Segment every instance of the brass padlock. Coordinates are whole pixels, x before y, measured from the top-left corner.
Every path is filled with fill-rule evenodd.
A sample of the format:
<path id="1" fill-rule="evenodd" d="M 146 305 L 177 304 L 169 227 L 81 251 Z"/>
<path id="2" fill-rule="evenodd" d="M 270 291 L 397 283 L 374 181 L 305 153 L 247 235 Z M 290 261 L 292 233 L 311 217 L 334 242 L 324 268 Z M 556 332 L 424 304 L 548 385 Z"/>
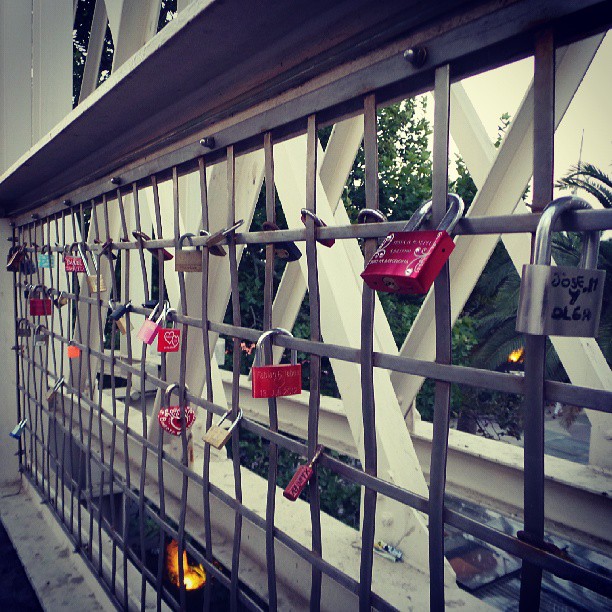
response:
<path id="1" fill-rule="evenodd" d="M 184 241 L 188 240 L 189 245 L 193 246 L 194 233 L 186 233 L 180 237 L 177 248 L 175 251 L 175 272 L 202 272 L 202 252 L 199 246 L 194 249 L 187 250 L 183 248 Z"/>
<path id="2" fill-rule="evenodd" d="M 65 291 L 61 291 L 58 296 L 53 302 L 56 307 L 61 308 L 67 304 L 68 304 L 69 300 Z"/>
<path id="3" fill-rule="evenodd" d="M 202 440 L 217 449 L 222 449 L 229 439 L 233 431 L 238 424 L 242 417 L 242 411 L 240 408 L 239 411 L 238 416 L 228 429 L 222 428 L 221 425 L 231 414 L 231 410 L 225 413 L 224 415 L 216 425 L 212 425 L 204 435 Z"/>
<path id="4" fill-rule="evenodd" d="M 127 334 L 127 320 L 125 316 L 131 309 L 132 305 L 131 301 L 124 305 L 116 306 L 115 301 L 111 299 L 109 302 L 109 306 L 112 311 L 109 316 L 111 320 L 115 322 L 117 328 L 123 336 Z M 130 330 L 134 328 L 130 322 Z"/>
<path id="5" fill-rule="evenodd" d="M 104 293 L 107 289 L 104 280 L 102 276 L 99 277 L 99 283 L 98 280 L 98 268 L 95 255 L 92 254 L 92 260 L 94 268 L 94 274 L 92 274 L 88 263 L 86 251 L 83 248 L 82 244 L 79 242 L 78 248 L 84 263 L 87 279 L 87 283 L 91 294 L 92 293 Z"/>
<path id="6" fill-rule="evenodd" d="M 65 383 L 65 379 L 62 375 L 62 377 L 58 379 L 54 386 L 49 392 L 46 399 L 49 403 L 53 403 L 60 389 Z"/>

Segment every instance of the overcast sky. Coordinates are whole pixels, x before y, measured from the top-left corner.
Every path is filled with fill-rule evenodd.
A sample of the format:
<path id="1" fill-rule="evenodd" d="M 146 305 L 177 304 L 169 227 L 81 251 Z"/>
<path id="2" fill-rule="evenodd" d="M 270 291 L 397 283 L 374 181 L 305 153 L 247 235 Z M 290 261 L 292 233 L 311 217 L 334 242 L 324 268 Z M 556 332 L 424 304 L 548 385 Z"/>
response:
<path id="1" fill-rule="evenodd" d="M 581 161 L 593 163 L 609 174 L 612 174 L 612 125 L 610 117 L 612 93 L 612 36 L 607 34 L 564 118 L 556 133 L 555 146 L 555 180 L 564 175 L 570 167 L 578 162 L 582 133 L 584 129 L 584 141 Z M 492 140 L 496 137 L 499 118 L 505 111 L 514 116 L 533 75 L 533 58 L 524 60 L 465 80 L 463 84 L 478 112 Z"/>

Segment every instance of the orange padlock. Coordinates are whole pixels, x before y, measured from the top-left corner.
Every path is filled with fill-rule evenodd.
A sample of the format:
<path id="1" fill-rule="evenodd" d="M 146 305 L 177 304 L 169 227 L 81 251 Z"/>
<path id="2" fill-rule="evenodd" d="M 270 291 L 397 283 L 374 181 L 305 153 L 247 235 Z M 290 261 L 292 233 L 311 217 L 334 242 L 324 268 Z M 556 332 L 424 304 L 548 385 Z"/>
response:
<path id="1" fill-rule="evenodd" d="M 68 345 L 67 348 L 67 356 L 71 359 L 80 357 L 81 353 L 81 349 L 75 345 L 74 341 L 71 340 Z"/>

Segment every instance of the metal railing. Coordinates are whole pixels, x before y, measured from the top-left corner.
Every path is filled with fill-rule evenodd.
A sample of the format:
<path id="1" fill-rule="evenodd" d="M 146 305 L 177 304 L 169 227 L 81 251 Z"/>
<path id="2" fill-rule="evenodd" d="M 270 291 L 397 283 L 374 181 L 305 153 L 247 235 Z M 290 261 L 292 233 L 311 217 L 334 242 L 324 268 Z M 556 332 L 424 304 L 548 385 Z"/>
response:
<path id="1" fill-rule="evenodd" d="M 128 606 L 128 572 L 132 567 L 140 574 L 142 607 L 152 586 L 160 608 L 163 602 L 178 610 L 188 608 L 184 564 L 178 563 L 178 589 L 174 590 L 166 582 L 163 551 L 169 538 L 177 539 L 179 560 L 185 552 L 227 591 L 230 608 L 277 609 L 276 542 L 282 543 L 311 566 L 310 606 L 320 608 L 323 575 L 359 597 L 360 610 L 393 609 L 383 595 L 372 591 L 372 567 L 377 498 L 379 494 L 429 515 L 431 608 L 444 608 L 444 525 L 449 524 L 524 560 L 521 609 L 533 609 L 538 602 L 542 569 L 610 597 L 612 580 L 553 553 L 543 542 L 543 448 L 529 441 L 542 435 L 541 409 L 544 401 L 565 400 L 597 411 L 612 412 L 612 393 L 543 379 L 543 346 L 528 346 L 530 365 L 524 377 L 453 365 L 450 347 L 450 286 L 447 266 L 435 281 L 436 359 L 434 363 L 374 351 L 374 292 L 364 285 L 361 309 L 361 347 L 356 348 L 326 343 L 321 339 L 317 240 L 363 238 L 366 259 L 373 253 L 378 239 L 405 222 L 319 228 L 307 218 L 304 230 L 230 231 L 214 240 L 228 249 L 226 273 L 230 278 L 232 311 L 231 324 L 211 317 L 209 310 L 210 237 L 194 236 L 193 244 L 202 248 L 202 272 L 187 278 L 201 282 L 202 300 L 199 312 L 188 312 L 185 273 L 177 272 L 181 302 L 173 320 L 181 325 L 179 380 L 168 380 L 165 353 L 157 376 L 146 369 L 148 345 L 143 343 L 140 355 L 132 353 L 133 323 L 152 314 L 152 307 L 135 304 L 125 314 L 127 360 L 116 356 L 117 323 L 108 320 L 107 301 L 94 291 L 87 297 L 76 274 L 65 271 L 59 257 L 72 240 L 81 241 L 84 252 L 96 260 L 95 283 L 106 279 L 116 307 L 131 302 L 136 284 L 143 283 L 145 296 L 163 304 L 166 298 L 164 247 L 176 248 L 179 240 L 179 177 L 194 168 L 194 160 L 123 186 L 119 176 L 113 190 L 103 190 L 88 202 L 68 203 L 66 210 L 19 224 L 14 231 L 15 244 L 24 245 L 36 256 L 40 245 L 48 245 L 56 260 L 50 269 L 37 268 L 35 284 L 46 287 L 45 298 L 57 301 L 50 314 L 35 320 L 28 312 L 26 275 L 15 275 L 15 309 L 18 319 L 27 320 L 28 335 L 20 336 L 16 326 L 17 419 L 28 418 L 19 446 L 20 468 L 41 492 L 117 605 Z M 239 389 L 242 360 L 240 341 L 255 341 L 272 326 L 274 244 L 289 241 L 305 243 L 310 311 L 310 339 L 276 336 L 273 344 L 307 353 L 310 359 L 308 438 L 305 444 L 279 432 L 276 399 L 268 399 L 269 427 L 243 417 L 230 436 L 234 484 L 233 496 L 210 481 L 211 446 L 205 444 L 201 474 L 193 471 L 193 441 L 184 421 L 186 406 L 195 406 L 209 430 L 214 416 L 226 413 L 213 394 L 211 333 L 233 339 L 231 421 L 240 418 Z M 526 491 L 542 500 L 528 513 L 524 538 L 512 537 L 445 507 L 444 500 L 451 383 L 456 383 L 523 395 L 529 400 L 525 467 Z M 310 461 L 317 451 L 322 357 L 360 364 L 365 461 L 361 470 L 324 452 L 315 464 L 308 489 L 312 536 L 309 549 L 275 525 L 278 454 L 284 448 Z M 376 403 L 385 400 L 374 393 L 374 367 L 436 380 L 434 428 L 429 499 L 382 479 L 377 470 Z M 358 581 L 325 560 L 322 553 L 318 465 L 364 488 L 360 575 Z M 240 245 L 266 245 L 263 330 L 242 326 L 238 272 Z M 246 430 L 270 444 L 265 517 L 258 516 L 242 500 L 240 433 Z M 446 210 L 448 138 L 449 65 L 436 69 L 434 87 L 436 103 L 433 200 L 434 218 L 439 220 Z M 178 384 L 180 420 L 180 456 L 176 457 L 166 448 L 167 433 L 153 437 L 146 409 L 145 384 L 164 392 L 173 382 Z M 267 602 L 239 578 L 244 520 L 266 533 Z M 366 207 L 378 209 L 376 92 L 364 96 Z M 534 232 L 539 214 L 461 220 L 453 233 L 479 235 L 506 232 Z M 306 208 L 316 215 L 317 115 L 310 115 L 292 128 L 307 137 Z M 217 563 L 211 518 L 211 497 L 235 516 L 229 565 Z M 236 224 L 236 156 L 241 149 L 239 141 L 214 152 L 214 163 L 226 164 L 228 225 Z M 258 144 L 265 156 L 266 221 L 276 223 L 273 148 L 275 129 L 260 135 Z M 187 339 L 201 336 L 201 362 L 205 370 L 205 397 L 186 387 Z M 612 229 L 612 211 L 578 212 L 564 221 L 564 229 Z M 188 494 L 192 486 L 201 487 L 204 547 L 197 545 L 189 533 Z M 144 231 L 138 193 L 144 187 L 153 189 L 155 239 L 129 237 Z M 165 236 L 159 192 L 160 175 L 173 183 L 174 236 Z M 207 190 L 207 156 L 196 158 L 200 189 L 201 228 L 210 232 Z M 181 479 L 178 512 L 169 513 L 164 481 L 169 470 Z M 159 529 L 158 559 L 147 558 L 147 522 Z M 533 190 L 542 205 L 552 186 L 538 174 Z M 543 43 L 536 50 L 536 74 L 542 61 L 554 57 L 554 48 Z M 137 533 L 133 542 L 127 508 L 137 508 Z M 554 110 L 551 103 L 540 107 L 540 122 L 548 122 Z M 552 83 L 536 77 L 536 101 Z M 140 261 L 140 275 L 136 280 L 129 275 L 131 257 Z M 211 579 L 204 590 L 204 607 L 213 606 Z M 126 385 L 124 406 L 120 406 L 115 394 L 119 383 Z M 153 486 L 146 479 L 156 461 L 157 479 Z M 119 237 L 111 234 L 112 217 L 119 218 Z M 545 131 L 538 136 L 542 147 L 553 135 Z M 47 326 L 40 340 L 34 336 L 41 321 Z M 110 385 L 110 410 L 104 390 L 107 377 Z M 123 556 L 122 575 L 117 579 L 118 555 Z M 81 355 L 68 361 L 68 345 Z M 130 392 L 140 390 L 140 400 L 133 402 Z M 134 416 L 140 413 L 140 429 L 134 428 Z M 116 493 L 125 499 L 121 508 L 115 502 Z M 244 150 L 254 148 L 252 137 Z M 110 325 L 110 344 L 104 343 Z M 66 380 L 54 390 L 63 375 Z"/>

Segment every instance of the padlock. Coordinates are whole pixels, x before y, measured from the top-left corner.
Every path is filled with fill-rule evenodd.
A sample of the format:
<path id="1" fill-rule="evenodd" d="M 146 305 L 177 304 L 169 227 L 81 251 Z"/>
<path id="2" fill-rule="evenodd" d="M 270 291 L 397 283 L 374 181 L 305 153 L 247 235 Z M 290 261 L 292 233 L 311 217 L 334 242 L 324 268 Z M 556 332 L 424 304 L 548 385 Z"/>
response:
<path id="1" fill-rule="evenodd" d="M 322 446 L 318 444 L 312 459 L 307 464 L 299 466 L 296 472 L 283 492 L 283 496 L 291 501 L 295 501 L 299 496 L 312 476 L 313 472 L 313 466 L 320 456 L 323 450 Z"/>
<path id="2" fill-rule="evenodd" d="M 49 403 L 53 403 L 60 389 L 65 383 L 65 379 L 62 375 L 56 382 L 54 386 L 50 389 L 46 399 Z"/>
<path id="3" fill-rule="evenodd" d="M 111 299 L 109 302 L 109 306 L 111 310 L 109 317 L 116 325 L 122 335 L 126 335 L 127 331 L 127 320 L 124 316 L 131 310 L 132 304 L 131 300 L 126 304 L 116 306 L 115 301 Z M 130 323 L 130 329 L 134 328 Z"/>
<path id="4" fill-rule="evenodd" d="M 252 398 L 268 398 L 301 394 L 302 390 L 301 364 L 297 364 L 297 350 L 291 349 L 291 364 L 267 365 L 260 365 L 264 360 L 263 352 L 265 340 L 275 335 L 286 335 L 292 337 L 290 332 L 281 328 L 275 328 L 262 334 L 256 344 L 254 364 L 252 370 Z"/>
<path id="5" fill-rule="evenodd" d="M 176 309 L 170 308 L 165 311 L 163 326 L 159 329 L 157 337 L 157 349 L 159 353 L 178 352 L 180 345 L 180 340 L 181 330 L 173 327 L 167 327 L 167 323 L 172 320 L 172 313 L 176 313 Z"/>
<path id="6" fill-rule="evenodd" d="M 217 424 L 211 426 L 203 436 L 203 441 L 208 444 L 219 450 L 223 448 L 229 439 L 232 433 L 242 418 L 243 414 L 241 409 L 239 409 L 237 418 L 233 421 L 227 429 L 222 427 L 221 426 L 231 414 L 231 410 L 227 411 L 219 421 Z"/>
<path id="7" fill-rule="evenodd" d="M 27 422 L 27 418 L 23 418 L 15 427 L 9 434 L 12 438 L 17 439 L 19 439 L 25 429 Z"/>
<path id="8" fill-rule="evenodd" d="M 79 358 L 81 355 L 81 349 L 77 346 L 76 345 L 74 340 L 70 340 L 67 346 L 67 354 L 68 358 L 72 359 Z"/>
<path id="9" fill-rule="evenodd" d="M 35 328 L 34 337 L 34 346 L 43 346 L 48 344 L 49 338 L 49 332 L 45 325 L 40 324 Z"/>
<path id="10" fill-rule="evenodd" d="M 92 254 L 92 259 L 94 270 L 93 275 L 89 266 L 86 253 L 81 243 L 79 243 L 78 248 L 84 264 L 87 277 L 87 282 L 90 293 L 104 293 L 107 289 L 104 280 L 102 276 L 99 277 L 99 283 L 98 280 L 98 268 L 95 255 Z"/>
<path id="11" fill-rule="evenodd" d="M 243 220 L 238 220 L 236 223 L 229 227 L 220 230 L 211 235 L 207 233 L 203 234 L 204 230 L 200 231 L 200 235 L 207 235 L 209 236 L 204 246 L 209 249 L 209 252 L 214 255 L 225 255 L 225 252 L 221 246 L 220 243 L 224 241 L 229 234 L 236 231 L 243 223 Z M 222 254 L 216 247 L 221 247 Z"/>
<path id="12" fill-rule="evenodd" d="M 17 337 L 31 337 L 31 328 L 27 319 L 26 318 L 22 318 L 17 321 Z"/>
<path id="13" fill-rule="evenodd" d="M 202 250 L 198 247 L 187 250 L 182 247 L 186 238 L 192 247 L 194 234 L 190 233 L 186 233 L 180 237 L 177 248 L 175 251 L 175 272 L 202 272 Z"/>
<path id="14" fill-rule="evenodd" d="M 152 253 L 155 257 L 159 259 L 159 255 L 161 251 L 163 261 L 172 260 L 174 256 L 170 252 L 163 248 L 147 247 L 143 243 L 152 239 L 148 235 L 141 231 L 133 231 L 132 234 L 143 246 L 147 250 Z"/>
<path id="15" fill-rule="evenodd" d="M 65 291 L 61 291 L 58 296 L 53 302 L 56 307 L 61 308 L 66 305 L 69 301 L 69 299 Z"/>
<path id="16" fill-rule="evenodd" d="M 37 272 L 37 266 L 35 262 L 26 250 L 24 256 L 19 265 L 19 270 L 23 276 L 31 276 Z"/>
<path id="17" fill-rule="evenodd" d="M 180 387 L 176 382 L 168 386 L 164 394 L 164 406 L 159 410 L 158 417 L 159 424 L 163 430 L 172 435 L 177 436 L 182 434 L 183 419 L 181 419 L 181 405 L 170 406 L 172 392 Z M 195 410 L 189 405 L 184 405 L 184 422 L 185 430 L 191 428 L 196 418 Z M 185 396 L 189 389 L 185 385 Z"/>
<path id="18" fill-rule="evenodd" d="M 300 250 L 294 242 L 288 241 L 283 241 L 281 242 L 274 242 L 273 245 L 275 256 L 288 262 L 300 260 L 302 254 Z M 267 221 L 262 224 L 262 229 L 265 231 L 277 231 L 281 229 L 278 226 L 271 222 Z"/>
<path id="19" fill-rule="evenodd" d="M 82 257 L 79 253 L 79 246 L 77 243 L 73 243 L 70 247 L 65 247 L 64 258 L 64 263 L 66 272 L 79 273 L 85 273 L 86 271 L 85 265 Z"/>
<path id="20" fill-rule="evenodd" d="M 11 272 L 18 272 L 20 268 L 20 264 L 26 253 L 25 249 L 25 245 L 15 245 L 10 248 L 8 253 L 6 269 Z"/>
<path id="21" fill-rule="evenodd" d="M 51 315 L 52 307 L 51 299 L 47 297 L 45 289 L 43 285 L 37 285 L 31 292 L 29 298 L 29 310 L 31 316 L 46 316 Z M 35 296 L 40 295 L 40 298 Z"/>
<path id="22" fill-rule="evenodd" d="M 585 200 L 574 196 L 566 196 L 554 200 L 544 209 L 536 231 L 534 254 L 535 264 L 523 266 L 516 325 L 516 330 L 525 334 L 577 337 L 597 337 L 604 293 L 605 271 L 597 269 L 600 235 L 599 231 L 587 232 L 581 258 L 580 267 L 560 266 L 551 266 L 551 234 L 559 217 L 567 211 L 592 208 Z"/>
<path id="23" fill-rule="evenodd" d="M 316 227 L 327 227 L 326 223 L 324 223 L 315 213 L 305 208 L 301 208 L 301 220 L 304 225 L 306 225 L 306 217 L 312 218 Z M 336 243 L 334 238 L 323 239 L 317 238 L 317 242 L 329 248 L 330 248 Z"/>
<path id="24" fill-rule="evenodd" d="M 158 317 L 155 321 L 153 319 L 160 308 L 159 302 L 152 311 L 148 318 L 144 322 L 137 335 L 138 338 L 147 345 L 151 345 L 158 333 L 160 328 L 160 322 L 164 317 L 165 311 L 165 307 L 162 307 L 161 311 Z"/>
<path id="25" fill-rule="evenodd" d="M 24 297 L 25 299 L 29 299 L 31 293 L 35 286 L 29 283 L 26 283 L 24 287 Z"/>
<path id="26" fill-rule="evenodd" d="M 54 257 L 50 245 L 43 245 L 41 252 L 37 254 L 38 267 L 42 269 L 42 268 L 51 269 L 54 264 Z"/>
<path id="27" fill-rule="evenodd" d="M 226 252 L 222 245 L 218 244 L 211 244 L 205 243 L 208 249 L 210 254 L 216 256 L 225 256 Z M 210 233 L 205 230 L 200 230 L 199 235 L 204 236 L 210 237 Z"/>
<path id="28" fill-rule="evenodd" d="M 454 243 L 449 234 L 463 214 L 464 204 L 460 197 L 454 194 L 447 194 L 447 212 L 435 231 L 416 231 L 431 211 L 431 201 L 424 204 L 414 213 L 402 231 L 391 233 L 385 238 L 373 255 L 361 275 L 367 285 L 374 290 L 392 293 L 407 294 L 426 294 L 454 249 Z"/>

